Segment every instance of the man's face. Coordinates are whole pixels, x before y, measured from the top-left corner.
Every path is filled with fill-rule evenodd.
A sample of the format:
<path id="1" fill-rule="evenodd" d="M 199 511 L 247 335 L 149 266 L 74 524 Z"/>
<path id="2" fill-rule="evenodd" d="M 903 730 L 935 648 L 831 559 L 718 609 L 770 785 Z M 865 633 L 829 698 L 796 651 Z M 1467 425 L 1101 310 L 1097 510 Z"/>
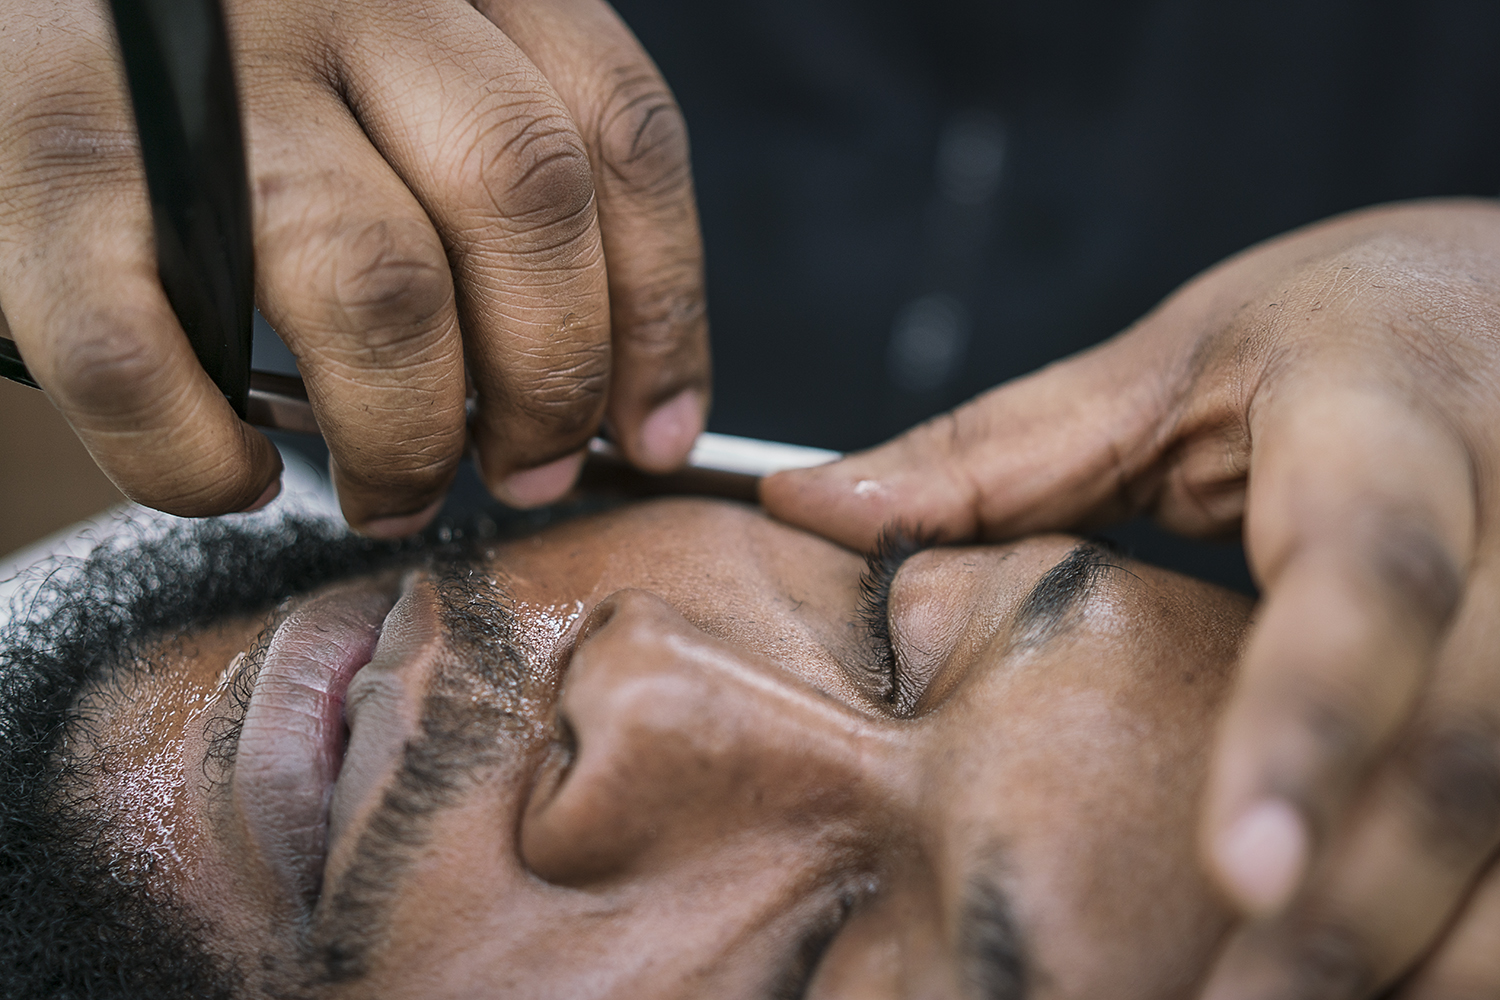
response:
<path id="1" fill-rule="evenodd" d="M 494 549 L 472 570 L 420 572 L 337 585 L 291 603 L 267 622 L 231 622 L 176 643 L 111 708 L 95 739 L 109 749 L 98 799 L 181 899 L 208 921 L 215 949 L 234 958 L 253 986 L 295 971 L 332 995 L 395 997 L 1166 997 L 1188 992 L 1229 919 L 1197 872 L 1192 821 L 1212 724 L 1245 623 L 1248 604 L 1205 585 L 1049 536 L 1009 545 L 895 552 L 872 577 L 859 557 L 734 505 L 666 500 L 579 521 Z M 254 685 L 242 726 L 233 727 L 235 676 Z"/>

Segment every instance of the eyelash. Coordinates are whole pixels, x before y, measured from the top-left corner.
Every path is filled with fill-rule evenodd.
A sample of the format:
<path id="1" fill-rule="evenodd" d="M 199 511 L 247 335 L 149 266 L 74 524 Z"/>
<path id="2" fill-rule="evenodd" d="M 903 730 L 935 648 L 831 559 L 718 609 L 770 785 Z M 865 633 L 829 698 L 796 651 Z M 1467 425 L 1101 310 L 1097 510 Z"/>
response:
<path id="1" fill-rule="evenodd" d="M 903 679 L 889 627 L 889 599 L 894 579 L 904 562 L 912 556 L 936 544 L 936 539 L 925 533 L 898 527 L 883 530 L 875 548 L 866 557 L 866 567 L 859 582 L 860 596 L 856 619 L 867 641 L 872 655 L 866 667 L 877 701 L 897 707 L 902 700 Z"/>

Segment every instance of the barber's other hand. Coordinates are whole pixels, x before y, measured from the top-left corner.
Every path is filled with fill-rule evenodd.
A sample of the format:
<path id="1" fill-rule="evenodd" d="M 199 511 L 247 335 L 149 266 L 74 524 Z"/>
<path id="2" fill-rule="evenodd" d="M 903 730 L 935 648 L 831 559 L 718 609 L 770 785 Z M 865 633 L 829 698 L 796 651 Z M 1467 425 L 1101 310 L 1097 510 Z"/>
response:
<path id="1" fill-rule="evenodd" d="M 227 0 L 253 180 L 258 305 L 296 355 L 334 461 L 335 483 L 349 523 L 375 535 L 403 535 L 431 519 L 465 447 L 466 376 L 478 394 L 476 450 L 484 480 L 500 498 L 522 506 L 553 500 L 569 487 L 587 440 L 604 417 L 632 461 L 647 470 L 670 470 L 686 457 L 708 406 L 709 366 L 699 238 L 683 120 L 664 82 L 631 34 L 602 0 L 374 0 L 332 4 L 277 0 Z M 280 462 L 266 438 L 239 422 L 195 360 L 157 280 L 148 202 L 130 108 L 105 6 L 93 0 L 7 0 L 0 12 L 0 315 L 32 371 L 101 465 L 128 496 L 183 516 L 242 510 L 274 494 Z"/>
<path id="2" fill-rule="evenodd" d="M 1369 996 L 1432 957 L 1408 984 L 1411 997 L 1500 996 L 1500 521 L 1500 205 L 1485 201 L 1419 203 L 1362 211 L 1257 246 L 1198 277 L 1125 333 L 1091 351 L 1009 383 L 872 451 L 821 468 L 776 476 L 763 483 L 763 499 L 772 513 L 857 548 L 869 548 L 884 524 L 902 521 L 952 538 L 1001 538 L 1042 529 L 1095 526 L 1145 510 L 1184 535 L 1220 535 L 1241 530 L 1263 598 L 1211 764 L 1201 832 L 1208 866 L 1248 920 L 1222 953 L 1206 992 L 1216 999 Z"/>

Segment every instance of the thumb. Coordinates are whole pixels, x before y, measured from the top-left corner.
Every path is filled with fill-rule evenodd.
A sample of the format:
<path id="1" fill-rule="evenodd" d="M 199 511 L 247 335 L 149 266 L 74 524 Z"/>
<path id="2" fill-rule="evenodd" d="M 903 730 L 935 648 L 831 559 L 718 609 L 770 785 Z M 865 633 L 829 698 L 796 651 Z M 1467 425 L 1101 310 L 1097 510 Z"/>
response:
<path id="1" fill-rule="evenodd" d="M 1181 380 L 1151 342 L 1125 334 L 1090 350 L 1000 386 L 873 449 L 821 467 L 777 473 L 761 481 L 761 502 L 772 515 L 857 550 L 871 550 L 883 528 L 897 522 L 947 541 L 1009 537 L 1028 532 L 1097 523 L 1126 515 L 1144 506 L 1155 486 L 1151 472 L 1167 440 Z"/>

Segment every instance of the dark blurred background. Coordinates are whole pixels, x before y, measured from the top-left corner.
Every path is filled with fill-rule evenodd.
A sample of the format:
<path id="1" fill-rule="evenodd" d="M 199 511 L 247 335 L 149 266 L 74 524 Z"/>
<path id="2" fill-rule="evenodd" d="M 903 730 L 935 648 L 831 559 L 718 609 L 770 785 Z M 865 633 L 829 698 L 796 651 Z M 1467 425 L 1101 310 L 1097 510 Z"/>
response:
<path id="1" fill-rule="evenodd" d="M 690 127 L 707 256 L 709 300 L 717 374 L 713 430 L 843 449 L 866 448 L 987 388 L 1115 334 L 1191 275 L 1256 241 L 1350 208 L 1414 196 L 1500 193 L 1500 5 L 1491 0 L 1240 0 L 1053 0 L 1031 3 L 973 0 L 617 0 L 616 5 L 676 91 Z M 1236 545 L 1193 546 L 1138 522 L 1111 533 L 1143 556 L 1245 589 L 1251 586 Z M 471 478 L 456 503 L 477 494 Z"/>

